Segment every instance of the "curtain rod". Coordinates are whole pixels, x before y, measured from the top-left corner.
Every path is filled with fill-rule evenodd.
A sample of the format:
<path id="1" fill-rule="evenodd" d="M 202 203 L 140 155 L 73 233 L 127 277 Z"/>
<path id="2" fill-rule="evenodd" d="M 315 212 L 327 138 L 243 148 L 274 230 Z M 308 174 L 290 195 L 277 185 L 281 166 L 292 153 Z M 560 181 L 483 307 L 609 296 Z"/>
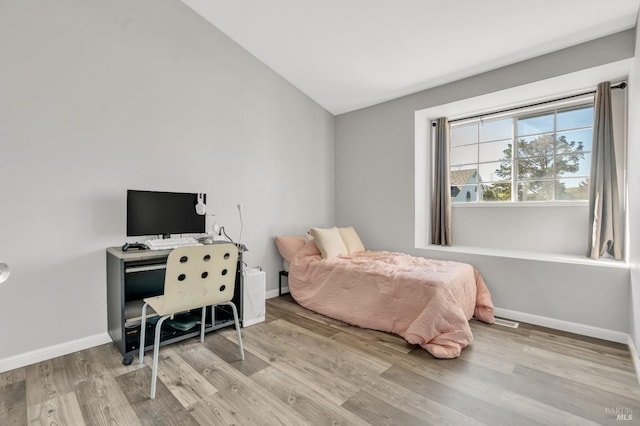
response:
<path id="1" fill-rule="evenodd" d="M 460 121 L 473 119 L 513 111 L 556 102 L 596 93 L 596 90 L 590 91 L 568 96 L 551 100 L 539 102 L 531 104 L 514 107 L 482 114 L 450 120 L 449 119 L 449 123 Z M 627 84 L 626 82 L 622 82 L 616 85 L 612 86 L 611 85 L 611 89 L 622 89 L 626 88 Z M 433 121 L 432 125 L 434 128 L 437 124 Z"/>

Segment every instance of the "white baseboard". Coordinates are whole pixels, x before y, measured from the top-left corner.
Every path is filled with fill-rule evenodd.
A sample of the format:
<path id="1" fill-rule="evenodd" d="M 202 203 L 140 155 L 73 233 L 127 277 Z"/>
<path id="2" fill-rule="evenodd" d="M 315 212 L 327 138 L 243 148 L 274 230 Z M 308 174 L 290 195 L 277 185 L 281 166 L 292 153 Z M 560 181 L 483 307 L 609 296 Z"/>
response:
<path id="1" fill-rule="evenodd" d="M 279 297 L 279 290 L 277 289 L 273 289 L 275 290 L 268 290 L 266 293 L 266 299 L 275 298 L 275 297 Z M 282 293 L 283 295 L 289 292 L 289 290 L 288 286 L 282 288 Z"/>
<path id="2" fill-rule="evenodd" d="M 111 342 L 112 340 L 108 333 L 103 333 L 71 341 L 43 348 L 17 355 L 8 357 L 0 360 L 0 373 L 29 365 L 89 348 Z"/>
<path id="3" fill-rule="evenodd" d="M 637 348 L 630 334 L 628 337 L 628 345 L 631 356 L 636 374 L 636 377 L 639 384 L 640 382 L 640 359 Z"/>
<path id="4" fill-rule="evenodd" d="M 495 316 L 503 318 L 560 330 L 619 343 L 627 344 L 629 340 L 629 334 L 616 331 L 582 324 L 531 314 L 515 311 L 495 307 L 494 312 Z"/>

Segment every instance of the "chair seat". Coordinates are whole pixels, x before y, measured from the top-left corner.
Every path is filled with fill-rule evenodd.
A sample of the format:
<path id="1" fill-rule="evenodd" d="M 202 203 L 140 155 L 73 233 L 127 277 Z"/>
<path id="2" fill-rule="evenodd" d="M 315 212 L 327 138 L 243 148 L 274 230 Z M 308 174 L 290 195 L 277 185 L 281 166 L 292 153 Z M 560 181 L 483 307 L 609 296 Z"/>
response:
<path id="1" fill-rule="evenodd" d="M 168 308 L 165 302 L 167 297 L 164 295 L 160 295 L 152 297 L 143 299 L 159 316 L 171 315 L 180 312 L 188 311 L 189 310 L 204 307 L 202 306 L 194 307 L 193 304 L 185 304 L 182 309 L 174 304 L 174 305 Z"/>

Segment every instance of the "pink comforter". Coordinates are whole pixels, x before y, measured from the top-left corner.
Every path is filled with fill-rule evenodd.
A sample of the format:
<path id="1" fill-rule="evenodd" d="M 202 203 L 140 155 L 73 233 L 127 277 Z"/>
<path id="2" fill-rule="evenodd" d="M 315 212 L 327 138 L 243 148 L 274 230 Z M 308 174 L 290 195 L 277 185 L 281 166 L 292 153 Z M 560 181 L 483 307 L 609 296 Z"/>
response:
<path id="1" fill-rule="evenodd" d="M 372 251 L 322 260 L 313 242 L 297 252 L 290 265 L 289 276 L 289 288 L 292 296 L 300 305 L 324 315 L 362 327 L 398 334 L 412 344 L 418 344 L 437 358 L 454 358 L 460 355 L 461 349 L 470 344 L 473 338 L 468 321 L 473 316 L 487 323 L 494 323 L 493 308 L 489 292 L 479 273 L 471 265 L 450 261 L 434 260 L 386 251 Z"/>

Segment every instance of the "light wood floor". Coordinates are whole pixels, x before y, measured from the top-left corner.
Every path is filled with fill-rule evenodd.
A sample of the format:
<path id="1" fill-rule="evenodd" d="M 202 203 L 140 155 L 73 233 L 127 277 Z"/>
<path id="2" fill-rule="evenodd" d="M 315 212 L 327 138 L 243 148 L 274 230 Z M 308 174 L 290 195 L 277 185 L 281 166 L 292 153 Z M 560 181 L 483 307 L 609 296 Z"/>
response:
<path id="1" fill-rule="evenodd" d="M 51 425 L 105 425 L 288 424 L 293 425 L 382 424 L 527 425 L 531 424 L 576 425 L 603 424 L 640 424 L 640 391 L 626 346 L 522 324 L 518 330 L 471 321 L 475 341 L 455 360 L 436 360 L 421 348 L 410 346 L 396 336 L 350 326 L 303 309 L 286 296 L 267 301 L 267 322 L 242 329 L 247 359 L 239 362 L 233 329 L 207 334 L 204 346 L 194 339 L 161 348 L 157 400 L 148 400 L 151 373 L 148 354 L 145 365 L 122 366 L 120 354 L 112 343 L 0 374 L 0 425 L 46 424 Z M 616 414 L 624 415 L 632 420 L 616 419 Z"/>

